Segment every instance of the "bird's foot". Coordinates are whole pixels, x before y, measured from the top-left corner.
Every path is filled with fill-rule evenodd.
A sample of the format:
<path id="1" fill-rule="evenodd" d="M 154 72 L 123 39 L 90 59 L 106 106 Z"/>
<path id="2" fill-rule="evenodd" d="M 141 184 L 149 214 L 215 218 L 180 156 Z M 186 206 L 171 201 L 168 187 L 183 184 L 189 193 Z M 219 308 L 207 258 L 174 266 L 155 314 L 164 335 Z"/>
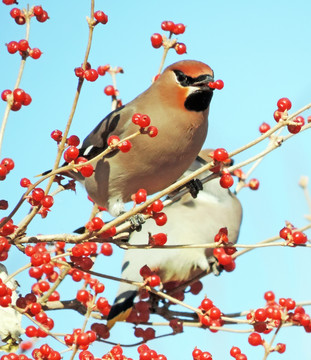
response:
<path id="1" fill-rule="evenodd" d="M 130 217 L 129 220 L 131 223 L 130 231 L 141 231 L 142 227 L 142 224 L 144 224 L 146 220 L 142 214 L 137 214 L 135 215 Z"/>
<path id="2" fill-rule="evenodd" d="M 193 179 L 187 183 L 186 186 L 188 188 L 190 193 L 193 198 L 196 198 L 200 190 L 203 190 L 203 186 L 202 182 L 198 179 Z"/>
<path id="3" fill-rule="evenodd" d="M 223 270 L 223 266 L 221 266 L 215 256 L 211 256 L 207 259 L 209 264 L 210 268 L 215 276 L 219 276 Z"/>

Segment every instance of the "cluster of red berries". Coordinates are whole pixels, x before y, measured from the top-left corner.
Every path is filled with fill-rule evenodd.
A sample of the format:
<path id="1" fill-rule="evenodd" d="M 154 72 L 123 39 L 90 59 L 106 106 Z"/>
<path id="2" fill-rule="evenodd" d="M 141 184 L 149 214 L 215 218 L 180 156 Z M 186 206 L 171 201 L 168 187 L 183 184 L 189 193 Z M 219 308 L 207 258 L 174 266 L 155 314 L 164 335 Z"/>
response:
<path id="1" fill-rule="evenodd" d="M 210 352 L 206 351 L 203 351 L 196 347 L 195 348 L 192 352 L 192 354 L 193 360 L 212 360 L 212 356 Z"/>
<path id="2" fill-rule="evenodd" d="M 87 350 L 90 344 L 91 345 L 97 338 L 97 336 L 95 332 L 91 330 L 84 332 L 83 333 L 81 329 L 75 329 L 72 334 L 69 334 L 65 335 L 64 339 L 65 343 L 69 346 L 71 346 L 75 344 L 79 347 L 80 350 Z"/>
<path id="3" fill-rule="evenodd" d="M 4 282 L 3 284 L 3 281 L 0 277 L 0 307 L 8 307 L 12 302 L 12 289 L 8 287 Z"/>
<path id="4" fill-rule="evenodd" d="M 149 327 L 145 329 L 144 329 L 137 327 L 136 327 L 134 332 L 134 336 L 143 338 L 143 341 L 146 342 L 155 338 L 155 331 L 153 328 Z"/>
<path id="5" fill-rule="evenodd" d="M 82 66 L 74 69 L 75 75 L 80 78 L 84 78 L 88 81 L 93 82 L 97 80 L 99 75 L 103 77 L 110 68 L 110 65 L 102 65 L 97 68 L 97 70 L 92 68 L 90 63 L 86 63 L 85 69 L 84 70 Z M 121 68 L 120 73 L 122 69 Z"/>
<path id="6" fill-rule="evenodd" d="M 94 295 L 92 295 L 90 291 L 83 289 L 77 291 L 76 299 L 86 306 L 86 307 L 90 305 L 93 306 L 92 303 L 94 299 Z M 96 306 L 97 310 L 105 316 L 109 314 L 111 307 L 108 301 L 105 297 L 99 297 L 96 302 Z M 96 294 L 100 293 L 104 291 L 104 286 L 103 284 L 98 282 L 93 285 L 93 288 Z M 91 280 L 95 280 L 97 279 L 93 279 Z"/>
<path id="7" fill-rule="evenodd" d="M 247 356 L 241 352 L 240 348 L 235 346 L 233 346 L 230 351 L 230 354 L 234 359 L 239 360 L 247 360 Z"/>
<path id="8" fill-rule="evenodd" d="M 308 241 L 307 237 L 303 232 L 295 230 L 295 228 L 290 224 L 286 225 L 288 226 L 282 228 L 279 233 L 280 237 L 288 242 L 288 244 L 300 245 L 304 244 Z"/>
<path id="9" fill-rule="evenodd" d="M 7 236 L 11 234 L 16 230 L 17 226 L 15 225 L 14 224 L 12 219 L 9 219 L 0 229 L 0 236 Z M 5 221 L 8 219 L 6 218 L 2 218 L 0 221 L 1 222 Z M 7 248 L 7 245 L 4 247 Z M 3 240 L 2 241 L 3 243 Z"/>
<path id="10" fill-rule="evenodd" d="M 215 236 L 214 241 L 225 246 L 220 248 L 216 248 L 213 250 L 213 254 L 216 258 L 218 260 L 219 264 L 223 266 L 224 270 L 228 272 L 233 271 L 235 268 L 235 263 L 232 257 L 232 255 L 236 252 L 236 248 L 232 246 L 230 246 L 228 236 L 228 231 L 226 227 L 219 229 L 219 231 Z"/>
<path id="11" fill-rule="evenodd" d="M 173 34 L 175 35 L 179 35 L 184 33 L 186 28 L 184 24 L 181 23 L 177 24 L 171 21 L 162 21 L 161 26 L 162 30 L 167 31 L 170 33 L 169 37 L 170 39 Z M 154 33 L 151 37 L 151 43 L 154 48 L 160 48 L 163 44 L 163 37 L 162 35 L 158 33 Z M 174 44 L 174 48 L 177 54 L 181 55 L 187 52 L 185 43 L 177 42 L 175 43 Z"/>
<path id="12" fill-rule="evenodd" d="M 87 162 L 88 161 L 85 157 L 81 156 L 79 156 L 80 150 L 76 147 L 80 144 L 80 140 L 79 137 L 75 135 L 72 135 L 66 139 L 66 143 L 68 146 L 63 155 L 65 161 L 68 163 L 74 162 L 76 164 L 81 164 L 80 166 L 76 168 L 81 174 L 81 175 L 85 177 L 89 177 L 93 175 L 94 169 L 92 164 L 90 164 L 82 165 Z M 62 139 L 62 132 L 59 130 L 53 130 L 50 137 L 58 143 L 60 143 Z"/>
<path id="13" fill-rule="evenodd" d="M 14 41 L 12 41 L 7 44 L 7 49 L 10 54 L 14 54 L 18 51 L 20 55 L 24 58 L 25 58 L 29 56 L 34 59 L 38 59 L 41 57 L 42 53 L 40 49 L 36 48 L 30 48 L 28 41 L 24 39 L 23 39 L 18 42 Z"/>
<path id="14" fill-rule="evenodd" d="M 12 91 L 8 89 L 4 90 L 1 94 L 1 99 L 4 101 L 10 102 L 11 104 L 11 110 L 14 111 L 18 111 L 20 110 L 22 106 L 27 106 L 31 103 L 32 99 L 30 95 L 23 90 L 19 88 L 17 88 Z"/>
<path id="15" fill-rule="evenodd" d="M 262 345 L 266 342 L 261 337 L 260 333 L 267 334 L 271 332 L 273 328 L 279 328 L 281 321 L 303 326 L 306 332 L 311 332 L 311 326 L 310 317 L 301 306 L 296 306 L 296 302 L 290 298 L 280 298 L 277 304 L 275 300 L 275 296 L 272 291 L 268 291 L 264 295 L 266 303 L 265 307 L 259 308 L 247 314 L 246 318 L 254 327 L 255 332 L 250 335 L 248 340 L 250 344 L 254 346 Z M 285 351 L 285 344 L 278 344 L 275 349 L 271 350 L 281 353 Z"/>
<path id="16" fill-rule="evenodd" d="M 277 105 L 278 109 L 274 112 L 274 118 L 278 123 L 281 118 L 283 117 L 284 111 L 286 116 L 287 116 L 287 111 L 291 109 L 292 105 L 290 100 L 287 98 L 282 98 L 278 100 Z M 293 134 L 299 133 L 301 129 L 305 122 L 304 118 L 302 116 L 298 116 L 293 120 L 293 124 L 291 124 L 287 125 L 288 131 Z"/>
<path id="17" fill-rule="evenodd" d="M 5 261 L 8 257 L 8 253 L 11 247 L 11 245 L 8 240 L 7 238 L 1 236 L 0 239 L 0 262 Z"/>
<path id="18" fill-rule="evenodd" d="M 85 225 L 86 229 L 91 232 L 97 231 L 101 230 L 101 229 L 105 224 L 102 219 L 98 217 L 94 217 Z M 106 238 L 111 238 L 116 235 L 116 228 L 117 227 L 113 226 L 104 232 L 98 235 L 101 238 L 108 239 Z M 112 249 L 111 244 L 107 243 L 103 243 L 101 247 L 101 253 L 109 257 L 112 253 Z"/>
<path id="19" fill-rule="evenodd" d="M 223 148 L 217 148 L 212 152 L 208 155 L 214 160 L 214 166 L 209 170 L 215 173 L 219 173 L 221 171 L 220 183 L 221 187 L 225 188 L 229 188 L 233 185 L 234 181 L 232 176 L 228 171 L 224 170 L 222 170 L 223 166 L 224 165 L 229 164 L 231 160 L 230 159 L 227 151 Z"/>
<path id="20" fill-rule="evenodd" d="M 47 344 L 44 344 L 39 347 L 41 348 L 35 348 L 32 352 L 32 356 L 34 360 L 58 360 L 62 359 L 62 358 L 61 354 L 57 351 L 53 349 Z"/>
<path id="21" fill-rule="evenodd" d="M 141 300 L 134 304 L 134 305 L 129 315 L 126 320 L 127 322 L 136 324 L 145 323 L 149 321 L 150 313 L 150 303 L 147 301 L 143 301 Z M 149 339 L 154 338 L 150 330 L 148 332 L 144 331 L 140 331 L 143 330 L 139 328 L 135 328 L 135 330 L 134 334 L 136 337 L 140 337 L 144 338 L 144 341 L 151 340 Z M 149 297 L 149 293 L 147 292 L 140 292 L 140 295 Z"/>
<path id="22" fill-rule="evenodd" d="M 162 246 L 166 244 L 167 240 L 167 234 L 163 233 L 158 233 L 156 234 L 149 234 L 148 244 L 152 246 Z"/>
<path id="23" fill-rule="evenodd" d="M 43 243 L 37 243 L 35 246 L 29 245 L 25 248 L 25 253 L 30 259 L 32 266 L 38 267 L 39 266 L 50 263 L 51 259 L 51 257 L 50 252 L 46 249 L 46 245 Z"/>
<path id="24" fill-rule="evenodd" d="M 161 280 L 159 276 L 154 272 L 146 265 L 144 265 L 140 270 L 140 274 L 143 278 L 146 284 L 147 284 L 152 287 L 155 287 L 160 285 L 161 284 Z"/>
<path id="25" fill-rule="evenodd" d="M 9 354 L 2 355 L 0 359 L 1 360 L 32 360 L 32 359 L 28 357 L 24 354 L 19 354 L 19 355 L 15 353 L 7 353 Z"/>
<path id="26" fill-rule="evenodd" d="M 156 351 L 149 348 L 146 344 L 141 344 L 137 349 L 137 350 L 139 354 L 139 360 L 167 360 L 166 356 L 162 354 L 157 354 L 157 352 Z"/>
<path id="27" fill-rule="evenodd" d="M 222 314 L 219 308 L 215 307 L 211 299 L 210 301 L 206 296 L 202 301 L 199 307 L 200 311 L 201 309 L 201 314 L 199 314 L 199 318 L 202 325 L 209 327 L 219 327 L 223 325 L 223 321 L 221 320 L 221 316 Z M 217 330 L 213 329 L 209 329 L 213 332 L 217 332 Z"/>
<path id="28" fill-rule="evenodd" d="M 154 126 L 150 126 L 151 121 L 149 116 L 145 114 L 135 113 L 132 117 L 132 122 L 140 127 L 141 131 L 144 130 L 143 133 L 147 133 L 150 137 L 154 137 L 157 136 L 158 132 L 158 129 Z"/>
<path id="29" fill-rule="evenodd" d="M 34 6 L 30 11 L 30 13 L 28 13 L 28 16 L 35 16 L 37 20 L 37 21 L 42 23 L 48 20 L 49 18 L 47 11 L 43 10 L 44 9 L 40 6 Z M 22 10 L 18 8 L 12 8 L 10 12 L 11 17 L 13 18 L 18 25 L 24 25 L 26 22 L 25 12 Z M 10 5 L 18 2 L 9 0 L 4 0 L 2 1 L 10 2 Z"/>
<path id="30" fill-rule="evenodd" d="M 216 82 L 209 82 L 208 86 L 212 89 L 216 89 L 219 90 L 223 89 L 224 85 L 224 82 L 223 81 L 219 79 L 219 80 L 214 81 Z"/>
<path id="31" fill-rule="evenodd" d="M 14 169 L 15 166 L 14 161 L 10 158 L 4 158 L 0 163 L 0 181 L 2 181 L 6 179 L 6 175 L 8 175 L 10 171 Z"/>
<path id="32" fill-rule="evenodd" d="M 53 196 L 49 195 L 46 195 L 43 189 L 41 188 L 34 188 L 30 195 L 28 197 L 28 201 L 31 205 L 32 206 L 41 206 L 40 212 L 39 212 L 44 219 L 46 217 L 48 212 L 53 205 L 54 204 L 54 200 Z M 28 187 L 32 185 L 29 179 L 26 178 L 22 178 L 20 182 L 21 186 L 24 187 Z"/>
<path id="33" fill-rule="evenodd" d="M 167 220 L 167 218 L 166 214 L 162 211 L 164 207 L 163 202 L 159 199 L 157 200 L 156 200 L 150 205 L 145 209 L 143 213 L 152 217 L 155 221 L 158 226 L 162 226 L 166 224 Z M 137 204 L 139 204 L 146 201 L 147 195 L 147 193 L 145 189 L 139 189 L 136 193 L 132 195 L 132 200 Z M 158 240 L 161 241 L 163 240 Z"/>

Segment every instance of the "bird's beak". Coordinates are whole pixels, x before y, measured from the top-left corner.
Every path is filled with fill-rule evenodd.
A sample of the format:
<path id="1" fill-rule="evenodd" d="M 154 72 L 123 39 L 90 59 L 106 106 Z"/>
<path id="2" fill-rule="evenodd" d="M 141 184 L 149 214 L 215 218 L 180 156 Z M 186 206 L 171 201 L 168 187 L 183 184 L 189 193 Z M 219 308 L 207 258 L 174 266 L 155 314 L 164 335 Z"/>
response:
<path id="1" fill-rule="evenodd" d="M 206 74 L 208 75 L 202 75 L 196 78 L 194 83 L 191 85 L 194 86 L 202 88 L 209 88 L 209 90 L 214 90 L 214 88 L 210 88 L 209 85 L 209 83 L 214 82 L 214 79 L 212 75 Z"/>

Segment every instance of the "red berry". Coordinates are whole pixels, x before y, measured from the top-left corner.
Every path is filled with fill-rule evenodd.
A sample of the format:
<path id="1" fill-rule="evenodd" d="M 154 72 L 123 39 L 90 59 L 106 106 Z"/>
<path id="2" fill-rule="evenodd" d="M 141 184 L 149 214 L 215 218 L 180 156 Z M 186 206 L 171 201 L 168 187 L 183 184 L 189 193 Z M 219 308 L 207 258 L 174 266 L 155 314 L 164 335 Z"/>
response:
<path id="1" fill-rule="evenodd" d="M 94 168 L 93 168 L 92 164 L 87 164 L 89 165 L 82 166 L 79 170 L 82 175 L 82 176 L 86 177 L 90 177 L 94 172 Z"/>
<path id="2" fill-rule="evenodd" d="M 157 127 L 153 126 L 149 126 L 147 129 L 147 132 L 150 137 L 154 137 L 157 136 L 158 132 L 158 131 Z"/>
<path id="3" fill-rule="evenodd" d="M 0 165 L 0 177 L 4 177 L 6 176 L 8 172 L 7 168 L 3 165 Z"/>
<path id="4" fill-rule="evenodd" d="M 28 47 L 29 49 L 29 44 L 27 40 L 20 40 L 18 44 L 18 50 L 22 52 L 25 51 L 27 51 Z"/>
<path id="5" fill-rule="evenodd" d="M 241 354 L 241 352 L 240 348 L 233 346 L 230 351 L 230 355 L 235 358 L 236 358 L 237 355 Z"/>
<path id="6" fill-rule="evenodd" d="M 139 118 L 138 125 L 142 128 L 144 128 L 149 126 L 151 121 L 149 116 L 147 115 L 141 115 L 140 120 Z"/>
<path id="7" fill-rule="evenodd" d="M 75 75 L 80 78 L 84 77 L 84 71 L 82 67 L 78 67 L 74 69 Z"/>
<path id="8" fill-rule="evenodd" d="M 149 277 L 151 278 L 148 278 L 148 282 L 151 287 L 155 287 L 159 285 L 160 285 L 161 281 L 160 277 L 158 275 L 154 274 Z"/>
<path id="9" fill-rule="evenodd" d="M 282 112 L 278 110 L 276 110 L 273 115 L 274 118 L 278 123 L 279 121 L 282 117 Z"/>
<path id="10" fill-rule="evenodd" d="M 138 204 L 139 204 L 146 201 L 147 195 L 147 191 L 144 189 L 139 189 L 134 196 L 134 201 Z"/>
<path id="11" fill-rule="evenodd" d="M 276 347 L 277 351 L 277 352 L 282 353 L 284 353 L 286 349 L 286 344 L 280 343 L 278 343 Z"/>
<path id="12" fill-rule="evenodd" d="M 44 9 L 42 13 L 43 14 L 36 16 L 37 21 L 41 22 L 42 23 L 48 20 L 49 18 L 48 14 Z"/>
<path id="13" fill-rule="evenodd" d="M 120 150 L 120 151 L 125 153 L 129 151 L 130 151 L 130 150 L 132 146 L 131 142 L 128 140 L 124 140 L 124 142 L 123 140 L 119 146 L 118 146 Z"/>
<path id="14" fill-rule="evenodd" d="M 22 105 L 22 103 L 18 101 L 15 100 L 12 105 L 11 108 L 12 111 L 17 111 L 21 109 Z"/>
<path id="15" fill-rule="evenodd" d="M 204 298 L 201 303 L 200 306 L 204 311 L 208 311 L 209 310 L 213 307 L 213 303 L 210 299 L 206 298 Z"/>
<path id="16" fill-rule="evenodd" d="M 108 138 L 107 142 L 108 146 L 115 146 L 119 141 L 120 143 L 120 138 L 118 136 L 112 135 Z"/>
<path id="17" fill-rule="evenodd" d="M 264 294 L 264 298 L 267 302 L 271 302 L 275 300 L 275 296 L 273 292 L 272 291 L 268 291 Z"/>
<path id="18" fill-rule="evenodd" d="M 146 278 L 152 275 L 152 272 L 150 268 L 146 265 L 144 265 L 140 270 L 140 275 L 144 278 Z"/>
<path id="19" fill-rule="evenodd" d="M 218 149 L 214 150 L 213 154 L 213 158 L 217 161 L 222 162 L 228 159 L 228 152 L 223 148 L 216 148 Z"/>
<path id="20" fill-rule="evenodd" d="M 167 241 L 167 235 L 163 233 L 160 233 L 152 235 L 152 244 L 156 245 L 157 246 L 163 246 Z"/>
<path id="21" fill-rule="evenodd" d="M 104 243 L 101 245 L 101 249 L 100 251 L 103 255 L 108 256 L 112 255 L 113 251 L 112 247 L 110 243 Z"/>
<path id="22" fill-rule="evenodd" d="M 99 22 L 103 24 L 106 24 L 108 21 L 108 16 L 102 11 L 96 11 L 94 14 L 94 18 Z"/>
<path id="23" fill-rule="evenodd" d="M 50 195 L 46 195 L 46 197 L 45 195 L 41 201 L 41 205 L 46 208 L 50 208 L 54 204 L 54 200 L 52 196 Z"/>
<path id="24" fill-rule="evenodd" d="M 102 219 L 98 217 L 94 217 L 91 221 L 93 229 L 96 231 L 101 229 L 104 225 L 104 223 Z"/>
<path id="25" fill-rule="evenodd" d="M 267 317 L 266 310 L 262 308 L 260 308 L 255 311 L 255 318 L 256 320 L 261 322 L 265 321 Z"/>
<path id="26" fill-rule="evenodd" d="M 59 143 L 62 139 L 62 131 L 58 130 L 54 130 L 51 134 L 51 138 Z"/>
<path id="27" fill-rule="evenodd" d="M 256 190 L 258 189 L 260 184 L 258 180 L 256 179 L 251 179 L 249 182 L 249 188 L 252 190 Z"/>
<path id="28" fill-rule="evenodd" d="M 259 334 L 255 332 L 254 332 L 250 334 L 248 338 L 248 343 L 249 341 L 250 345 L 254 346 L 258 346 L 258 345 L 262 344 L 263 341 L 260 335 L 261 334 Z"/>
<path id="29" fill-rule="evenodd" d="M 307 242 L 307 238 L 305 234 L 299 231 L 294 231 L 296 232 L 293 232 L 292 236 L 294 244 L 305 244 Z"/>
<path id="30" fill-rule="evenodd" d="M 34 6 L 33 12 L 35 16 L 41 16 L 43 14 L 43 10 L 41 6 Z"/>
<path id="31" fill-rule="evenodd" d="M 116 95 L 116 91 L 114 87 L 111 85 L 109 85 L 104 88 L 104 93 L 108 96 L 114 96 Z"/>
<path id="32" fill-rule="evenodd" d="M 151 37 L 151 43 L 154 48 L 159 48 L 161 47 L 163 43 L 163 39 L 161 34 L 157 33 L 154 33 Z"/>
<path id="33" fill-rule="evenodd" d="M 18 43 L 16 41 L 12 41 L 7 44 L 5 45 L 7 45 L 7 49 L 10 54 L 12 54 L 16 53 L 19 49 Z"/>
<path id="34" fill-rule="evenodd" d="M 13 94 L 14 100 L 18 101 L 22 103 L 24 100 L 25 95 L 25 91 L 19 88 L 15 88 L 17 89 L 14 89 Z"/>
<path id="35" fill-rule="evenodd" d="M 234 182 L 233 178 L 232 177 L 229 173 L 225 173 L 221 176 L 220 181 L 220 183 L 221 187 L 226 188 L 228 188 L 232 186 Z"/>
<path id="36" fill-rule="evenodd" d="M 22 25 L 26 23 L 26 20 L 24 15 L 19 15 L 21 16 L 17 16 L 15 19 L 15 21 L 18 25 Z"/>
<path id="37" fill-rule="evenodd" d="M 75 135 L 72 135 L 68 138 L 67 138 L 66 142 L 68 145 L 77 147 L 80 143 L 80 141 L 79 137 Z"/>
<path id="38" fill-rule="evenodd" d="M 7 99 L 8 95 L 12 94 L 12 91 L 8 89 L 6 90 L 4 90 L 1 94 L 1 98 L 3 101 L 7 101 Z"/>
<path id="39" fill-rule="evenodd" d="M 30 95 L 26 93 L 25 94 L 23 102 L 22 100 L 22 105 L 27 106 L 32 102 L 32 99 Z"/>
<path id="40" fill-rule="evenodd" d="M 29 50 L 29 52 L 28 52 L 30 57 L 34 59 L 38 59 L 40 58 L 42 54 L 41 50 L 37 48 L 32 48 L 34 49 Z"/>
<path id="41" fill-rule="evenodd" d="M 102 65 L 98 67 L 97 70 L 97 71 L 100 76 L 104 76 L 109 69 L 111 67 L 108 65 Z"/>
<path id="42" fill-rule="evenodd" d="M 94 69 L 88 69 L 90 70 L 85 70 L 83 75 L 86 80 L 89 81 L 93 82 L 97 80 L 98 76 L 98 74 L 96 70 Z"/>
<path id="43" fill-rule="evenodd" d="M 287 98 L 282 98 L 280 99 L 279 99 L 277 103 L 278 109 L 279 111 L 284 112 L 286 110 L 290 110 L 292 105 L 290 100 Z"/>
<path id="44" fill-rule="evenodd" d="M 264 122 L 260 125 L 259 130 L 261 134 L 262 132 L 262 134 L 267 132 L 271 128 L 270 125 Z"/>
<path id="45" fill-rule="evenodd" d="M 164 207 L 163 202 L 159 199 L 157 200 L 155 200 L 151 205 L 151 207 L 152 211 L 157 213 L 158 212 L 162 211 Z"/>
<path id="46" fill-rule="evenodd" d="M 173 32 L 175 26 L 174 22 L 170 21 L 163 21 L 161 24 L 161 26 L 162 30 L 167 31 Z"/>
<path id="47" fill-rule="evenodd" d="M 15 19 L 17 17 L 21 15 L 21 10 L 17 8 L 12 8 L 14 9 L 11 9 L 10 13 L 11 17 Z"/>
<path id="48" fill-rule="evenodd" d="M 153 217 L 155 221 L 158 226 L 162 226 L 166 224 L 167 220 L 167 217 L 165 213 L 161 212 L 154 214 Z"/>
<path id="49" fill-rule="evenodd" d="M 69 163 L 70 162 L 76 159 L 79 155 L 79 148 L 78 150 L 75 146 L 71 146 L 65 151 L 64 156 L 65 161 Z"/>
<path id="50" fill-rule="evenodd" d="M 180 23 L 179 24 L 175 24 L 174 28 L 173 29 L 173 33 L 176 35 L 182 34 L 184 33 L 186 28 L 184 24 Z"/>
<path id="51" fill-rule="evenodd" d="M 186 53 L 187 49 L 186 50 L 186 45 L 183 43 L 176 43 L 175 47 L 174 47 L 177 54 L 181 55 L 185 53 Z"/>
<path id="52" fill-rule="evenodd" d="M 40 188 L 36 188 L 32 191 L 31 195 L 34 200 L 38 202 L 40 202 L 43 198 L 45 195 L 44 190 Z"/>
<path id="53" fill-rule="evenodd" d="M 297 122 L 297 125 L 288 125 L 287 127 L 289 132 L 295 134 L 299 132 L 300 132 L 301 129 L 305 122 L 303 117 L 302 116 L 298 116 L 293 120 L 296 124 Z"/>
<path id="54" fill-rule="evenodd" d="M 220 80 L 215 81 L 214 84 L 215 89 L 220 90 L 224 87 L 224 83 L 223 81 L 219 79 Z"/>
<path id="55" fill-rule="evenodd" d="M 280 237 L 284 239 L 284 240 L 288 240 L 289 235 L 293 234 L 292 233 L 292 230 L 290 228 L 286 227 L 285 227 L 281 229 L 279 233 Z"/>
<path id="56" fill-rule="evenodd" d="M 31 325 L 31 326 L 26 327 L 25 332 L 26 336 L 31 337 L 36 337 L 37 335 L 37 329 L 35 327 Z"/>

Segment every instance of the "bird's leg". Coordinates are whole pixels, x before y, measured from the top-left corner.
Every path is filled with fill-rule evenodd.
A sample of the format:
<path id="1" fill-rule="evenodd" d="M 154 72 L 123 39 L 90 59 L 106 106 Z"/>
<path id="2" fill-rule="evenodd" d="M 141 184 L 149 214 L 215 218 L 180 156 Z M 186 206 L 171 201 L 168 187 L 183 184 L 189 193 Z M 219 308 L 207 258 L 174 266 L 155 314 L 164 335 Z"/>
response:
<path id="1" fill-rule="evenodd" d="M 146 221 L 143 215 L 141 214 L 137 214 L 130 217 L 129 220 L 131 223 L 130 231 L 132 232 L 135 231 L 141 231 L 142 227 L 142 223 L 143 225 Z"/>
<path id="2" fill-rule="evenodd" d="M 223 270 L 223 266 L 219 264 L 219 263 L 215 256 L 209 256 L 207 259 L 207 260 L 209 264 L 210 268 L 215 276 L 219 276 Z"/>
<path id="3" fill-rule="evenodd" d="M 203 186 L 202 182 L 198 179 L 193 179 L 187 183 L 186 186 L 188 188 L 189 188 L 190 193 L 193 198 L 196 198 L 200 190 L 203 190 Z"/>

